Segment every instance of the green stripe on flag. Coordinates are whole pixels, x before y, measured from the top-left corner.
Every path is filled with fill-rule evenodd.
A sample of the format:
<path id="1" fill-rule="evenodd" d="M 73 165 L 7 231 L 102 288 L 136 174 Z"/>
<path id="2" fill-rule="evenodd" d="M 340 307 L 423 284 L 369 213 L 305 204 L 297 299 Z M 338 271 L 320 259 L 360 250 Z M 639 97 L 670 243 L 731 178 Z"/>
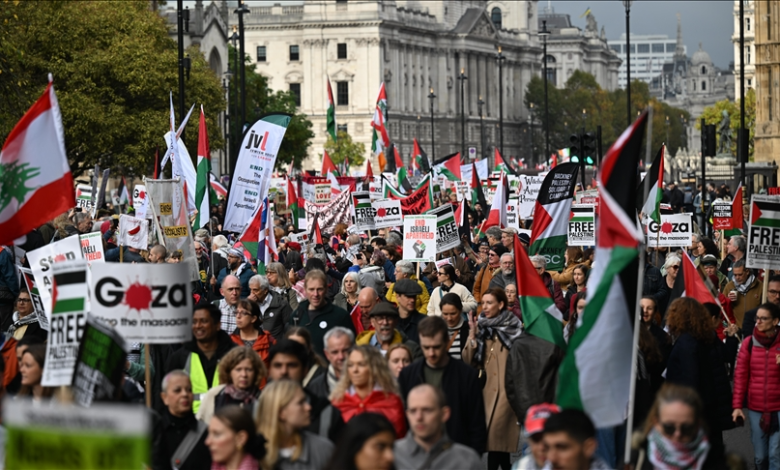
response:
<path id="1" fill-rule="evenodd" d="M 583 216 L 579 217 L 574 217 L 569 220 L 571 222 L 593 222 L 594 218 L 595 217 L 589 216 Z"/>
<path id="2" fill-rule="evenodd" d="M 567 347 L 563 334 L 563 326 L 562 322 L 551 315 L 547 310 L 550 308 L 555 308 L 552 299 L 543 297 L 525 296 L 520 296 L 519 299 L 521 311 L 523 312 L 526 333 L 541 338 L 556 345 L 565 351 Z"/>
<path id="3" fill-rule="evenodd" d="M 755 226 L 766 227 L 780 228 L 780 219 L 764 218 L 760 218 L 751 225 Z"/>
<path id="4" fill-rule="evenodd" d="M 72 298 L 70 299 L 57 299 L 57 300 L 53 307 L 53 314 L 80 311 L 84 310 L 85 298 Z"/>

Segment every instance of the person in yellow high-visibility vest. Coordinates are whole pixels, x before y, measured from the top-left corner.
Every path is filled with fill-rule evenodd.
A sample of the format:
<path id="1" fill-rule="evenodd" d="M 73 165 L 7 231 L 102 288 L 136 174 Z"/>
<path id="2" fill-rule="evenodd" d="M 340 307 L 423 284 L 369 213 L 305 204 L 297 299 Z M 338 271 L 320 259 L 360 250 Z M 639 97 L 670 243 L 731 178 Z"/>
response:
<path id="1" fill-rule="evenodd" d="M 231 349 L 236 346 L 227 333 L 221 330 L 221 313 L 218 307 L 211 304 L 199 304 L 194 307 L 192 326 L 193 340 L 186 343 L 170 356 L 166 364 L 166 372 L 179 369 L 184 370 L 189 376 L 192 384 L 193 400 L 193 412 L 197 413 L 200 407 L 201 398 L 210 389 L 220 384 L 217 366 L 222 357 Z"/>

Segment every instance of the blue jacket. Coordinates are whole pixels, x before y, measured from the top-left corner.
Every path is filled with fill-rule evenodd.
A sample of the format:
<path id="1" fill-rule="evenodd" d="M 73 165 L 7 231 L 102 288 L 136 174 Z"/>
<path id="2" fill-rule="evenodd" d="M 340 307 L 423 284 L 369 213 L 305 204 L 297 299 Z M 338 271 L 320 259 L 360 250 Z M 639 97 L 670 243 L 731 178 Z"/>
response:
<path id="1" fill-rule="evenodd" d="M 238 277 L 241 283 L 241 298 L 245 298 L 249 296 L 251 292 L 248 283 L 250 278 L 255 275 L 249 263 L 244 263 L 239 269 Z M 217 296 L 216 298 L 222 298 L 222 294 L 219 294 L 219 289 L 224 279 L 230 272 L 229 266 L 228 266 L 219 271 L 217 278 L 217 282 L 215 289 Z"/>
<path id="2" fill-rule="evenodd" d="M 16 267 L 14 263 L 11 248 L 5 247 L 0 247 L 0 287 L 5 287 L 12 293 L 14 298 L 18 297 L 19 289 L 19 282 L 16 273 Z"/>
<path id="3" fill-rule="evenodd" d="M 385 272 L 385 277 L 387 282 L 392 282 L 392 283 L 396 282 L 395 271 L 395 267 L 393 263 L 388 259 L 384 262 L 383 268 Z"/>

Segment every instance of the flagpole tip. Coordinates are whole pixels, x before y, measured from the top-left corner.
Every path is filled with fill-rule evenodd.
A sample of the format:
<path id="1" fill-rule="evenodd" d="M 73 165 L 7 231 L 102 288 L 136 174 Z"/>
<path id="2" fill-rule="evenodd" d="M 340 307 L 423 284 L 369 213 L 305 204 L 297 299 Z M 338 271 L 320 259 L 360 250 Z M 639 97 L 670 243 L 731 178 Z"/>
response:
<path id="1" fill-rule="evenodd" d="M 49 73 L 48 76 L 48 81 L 50 84 L 53 83 L 53 77 L 52 73 Z"/>

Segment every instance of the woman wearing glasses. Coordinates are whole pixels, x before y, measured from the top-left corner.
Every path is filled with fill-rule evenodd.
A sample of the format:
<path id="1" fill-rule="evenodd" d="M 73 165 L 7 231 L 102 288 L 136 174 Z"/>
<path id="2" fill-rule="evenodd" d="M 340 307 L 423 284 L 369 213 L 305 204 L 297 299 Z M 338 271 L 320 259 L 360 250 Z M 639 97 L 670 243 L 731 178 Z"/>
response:
<path id="1" fill-rule="evenodd" d="M 693 469 L 728 468 L 721 451 L 714 449 L 705 431 L 704 407 L 695 390 L 679 385 L 665 384 L 659 392 L 642 431 L 638 431 L 634 440 L 636 446 L 632 460 L 633 468 L 638 470 L 663 469 Z"/>
<path id="2" fill-rule="evenodd" d="M 38 317 L 35 312 L 30 294 L 26 289 L 22 289 L 19 294 L 16 300 L 16 310 L 13 314 L 12 319 L 12 323 L 7 330 L 8 336 L 13 336 L 17 341 L 25 337 L 37 337 L 46 342 L 48 334 L 39 324 Z"/>
<path id="3" fill-rule="evenodd" d="M 440 285 L 434 289 L 430 297 L 428 308 L 428 315 L 442 316 L 440 304 L 444 295 L 451 293 L 458 295 L 463 303 L 463 311 L 468 312 L 476 310 L 477 304 L 475 299 L 465 286 L 458 283 L 458 278 L 455 269 L 451 264 L 440 266 L 437 271 L 438 281 Z"/>
<path id="4" fill-rule="evenodd" d="M 666 272 L 664 279 L 663 289 L 670 293 L 672 292 L 678 274 L 681 267 L 681 259 L 675 254 L 669 254 L 667 257 L 663 267 Z M 664 318 L 669 304 L 658 307 L 662 307 L 661 311 Z M 671 296 L 667 295 L 667 299 Z"/>
<path id="5" fill-rule="evenodd" d="M 733 409 L 732 418 L 736 423 L 744 422 L 745 417 L 742 408 L 746 398 L 756 468 L 780 469 L 780 429 L 778 429 L 778 415 L 780 415 L 780 336 L 777 331 L 780 321 L 780 307 L 772 303 L 766 303 L 757 308 L 756 321 L 753 333 L 743 341 L 737 360 L 734 376 L 734 387 L 732 405 Z"/>

